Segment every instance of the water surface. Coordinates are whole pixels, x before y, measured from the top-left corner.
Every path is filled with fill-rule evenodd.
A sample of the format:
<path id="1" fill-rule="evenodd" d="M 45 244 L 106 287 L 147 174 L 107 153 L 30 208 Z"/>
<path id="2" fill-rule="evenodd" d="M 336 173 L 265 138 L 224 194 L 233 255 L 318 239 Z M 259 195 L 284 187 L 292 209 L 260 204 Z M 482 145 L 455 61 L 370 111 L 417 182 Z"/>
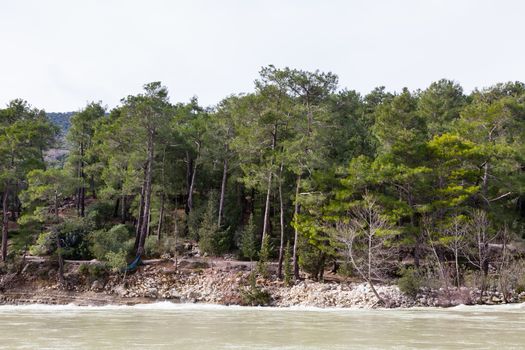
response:
<path id="1" fill-rule="evenodd" d="M 464 306 L 448 309 L 370 310 L 285 309 L 228 307 L 205 305 L 183 305 L 161 303 L 131 307 L 117 306 L 95 307 L 59 306 L 0 306 L 1 349 L 232 349 L 525 349 L 525 304 L 502 306 L 468 307 Z"/>

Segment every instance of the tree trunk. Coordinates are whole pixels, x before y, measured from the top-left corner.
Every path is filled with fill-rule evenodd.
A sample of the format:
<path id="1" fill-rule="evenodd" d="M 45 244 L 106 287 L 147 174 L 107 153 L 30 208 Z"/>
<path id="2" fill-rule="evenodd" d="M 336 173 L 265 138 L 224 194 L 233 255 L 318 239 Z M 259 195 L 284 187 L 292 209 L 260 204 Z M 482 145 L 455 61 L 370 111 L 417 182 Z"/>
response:
<path id="1" fill-rule="evenodd" d="M 135 240 L 134 249 L 137 250 L 139 246 L 140 237 L 142 230 L 143 221 L 144 201 L 146 179 L 147 167 L 147 163 L 144 169 L 144 177 L 143 184 L 141 188 L 139 206 L 139 210 L 137 219 L 136 232 Z"/>
<path id="2" fill-rule="evenodd" d="M 127 196 L 123 195 L 121 197 L 121 223 L 124 224 L 125 224 L 126 220 L 126 197 Z"/>
<path id="3" fill-rule="evenodd" d="M 58 271 L 58 278 L 61 285 L 62 286 L 66 285 L 65 284 L 64 273 L 64 262 L 61 249 L 62 247 L 60 242 L 60 238 L 58 232 L 57 232 L 56 236 L 57 252 L 59 268 Z"/>
<path id="4" fill-rule="evenodd" d="M 147 148 L 148 152 L 146 170 L 145 178 L 144 199 L 144 207 L 142 215 L 142 223 L 140 235 L 139 244 L 137 250 L 137 256 L 143 255 L 144 251 L 144 247 L 146 238 L 148 233 L 149 223 L 150 210 L 151 206 L 152 178 L 152 172 L 154 153 L 153 135 L 153 131 L 149 131 L 148 142 Z"/>
<path id="5" fill-rule="evenodd" d="M 83 161 L 84 154 L 84 150 L 83 143 L 81 143 L 80 148 L 80 174 L 81 182 L 80 193 L 79 214 L 82 217 L 86 216 L 85 215 L 85 184 L 84 163 L 84 159 Z"/>
<path id="6" fill-rule="evenodd" d="M 115 204 L 113 213 L 113 217 L 118 217 L 119 215 L 120 209 L 119 211 L 121 204 L 120 206 L 121 198 L 119 197 L 117 197 L 115 201 Z"/>
<path id="7" fill-rule="evenodd" d="M 460 278 L 459 261 L 459 256 L 458 258 L 459 253 L 457 249 L 454 250 L 455 259 L 456 277 L 456 285 L 459 290 L 460 287 Z"/>
<path id="8" fill-rule="evenodd" d="M 294 234 L 293 257 L 293 263 L 294 275 L 295 279 L 299 279 L 299 270 L 297 250 L 298 248 L 298 222 L 299 208 L 299 204 L 298 200 L 301 180 L 301 175 L 298 175 L 297 178 L 295 195 L 294 214 Z"/>
<path id="9" fill-rule="evenodd" d="M 261 244 L 261 250 L 266 234 L 267 234 L 269 217 L 270 203 L 271 190 L 272 178 L 272 173 L 270 169 L 268 176 L 267 183 L 267 190 L 265 204 L 265 208 L 263 220 L 263 226 Z"/>
<path id="10" fill-rule="evenodd" d="M 55 191 L 54 200 L 54 207 L 55 219 L 55 223 L 58 223 L 59 221 L 59 210 L 58 195 L 57 191 Z"/>
<path id="11" fill-rule="evenodd" d="M 80 216 L 83 217 L 85 216 L 85 187 L 81 187 L 80 193 L 81 192 L 80 210 Z"/>
<path id="12" fill-rule="evenodd" d="M 2 226 L 2 236 L 1 255 L 2 261 L 6 262 L 7 258 L 7 254 L 8 234 L 8 217 L 9 219 L 8 210 L 9 185 L 6 184 L 4 190 L 2 198 L 2 211 L 3 215 Z"/>
<path id="13" fill-rule="evenodd" d="M 225 156 L 223 163 L 223 173 L 221 185 L 220 199 L 219 203 L 218 220 L 218 226 L 220 229 L 222 222 L 223 211 L 224 205 L 225 193 L 227 180 L 228 162 L 226 155 Z"/>
<path id="14" fill-rule="evenodd" d="M 353 254 L 349 253 L 350 260 L 354 268 L 358 273 L 369 285 L 372 290 L 372 291 L 378 300 L 378 302 L 384 306 L 387 306 L 384 300 L 379 294 L 376 289 L 373 283 L 371 278 L 370 278 L 360 269 L 353 256 Z"/>
<path id="15" fill-rule="evenodd" d="M 261 250 L 266 235 L 268 232 L 270 209 L 270 202 L 272 182 L 272 178 L 273 174 L 272 170 L 273 164 L 273 153 L 271 158 L 269 171 L 267 181 L 267 191 L 266 196 L 265 207 L 262 236 L 261 243 Z M 277 126 L 278 125 L 274 124 L 272 135 L 272 142 L 271 147 L 272 153 L 275 149 L 276 145 L 277 130 Z"/>
<path id="16" fill-rule="evenodd" d="M 190 196 L 190 188 L 192 183 L 191 178 L 192 180 L 193 161 L 190 156 L 188 151 L 186 151 L 186 184 L 187 192 L 185 210 L 186 215 L 188 215 L 191 209 L 189 204 Z"/>
<path id="17" fill-rule="evenodd" d="M 196 177 L 198 162 L 200 154 L 200 150 L 201 144 L 197 142 L 197 154 L 196 158 L 193 163 L 193 168 L 191 176 L 191 180 L 189 189 L 188 194 L 188 199 L 187 203 L 188 213 L 193 209 L 193 193 L 195 185 L 195 181 Z"/>
<path id="18" fill-rule="evenodd" d="M 279 174 L 279 182 L 278 189 L 279 195 L 280 217 L 280 244 L 279 249 L 278 270 L 278 278 L 282 280 L 282 269 L 284 254 L 284 209 L 282 191 L 282 181 L 283 163 L 281 163 Z"/>
<path id="19" fill-rule="evenodd" d="M 90 189 L 92 194 L 92 198 L 95 199 L 97 198 L 95 186 L 94 177 L 95 176 L 91 175 L 90 180 Z"/>
<path id="20" fill-rule="evenodd" d="M 157 229 L 157 240 L 160 241 L 161 239 L 161 234 L 163 223 L 164 215 L 165 197 L 164 193 L 162 193 L 161 198 L 161 205 L 160 209 L 159 218 Z"/>
<path id="21" fill-rule="evenodd" d="M 147 227 L 146 232 L 147 230 L 146 237 L 149 237 L 151 233 L 151 204 L 149 210 L 146 225 Z M 151 194 L 150 195 L 151 197 Z"/>

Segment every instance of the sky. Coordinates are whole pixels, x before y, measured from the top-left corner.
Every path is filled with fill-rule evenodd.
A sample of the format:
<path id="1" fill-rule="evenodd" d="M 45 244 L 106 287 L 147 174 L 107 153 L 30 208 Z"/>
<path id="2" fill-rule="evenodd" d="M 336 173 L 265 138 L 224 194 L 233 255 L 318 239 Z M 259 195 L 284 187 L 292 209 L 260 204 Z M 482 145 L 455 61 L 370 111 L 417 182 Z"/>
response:
<path id="1" fill-rule="evenodd" d="M 203 106 L 211 106 L 230 94 L 253 91 L 253 84 L 261 67 L 271 64 L 276 66 L 310 70 L 330 71 L 338 75 L 340 88 L 353 89 L 365 94 L 378 86 L 384 86 L 390 91 L 399 91 L 405 86 L 411 89 L 426 88 L 431 82 L 444 78 L 455 80 L 467 91 L 506 81 L 525 81 L 525 28 L 523 24 L 525 1 L 490 0 L 317 0 L 165 0 L 0 0 L 0 108 L 15 98 L 23 98 L 36 107 L 50 111 L 77 111 L 91 101 L 101 101 L 110 108 L 118 105 L 121 98 L 140 92 L 144 83 L 160 81 L 169 89 L 172 102 L 184 102 L 196 95 Z"/>

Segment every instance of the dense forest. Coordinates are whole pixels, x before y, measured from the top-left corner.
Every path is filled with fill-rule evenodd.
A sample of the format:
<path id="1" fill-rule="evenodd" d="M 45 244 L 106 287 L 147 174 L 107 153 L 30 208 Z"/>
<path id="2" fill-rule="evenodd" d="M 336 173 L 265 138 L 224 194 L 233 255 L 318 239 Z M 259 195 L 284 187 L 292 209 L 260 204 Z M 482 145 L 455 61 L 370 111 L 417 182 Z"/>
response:
<path id="1" fill-rule="evenodd" d="M 59 142 L 60 130 L 38 109 L 21 100 L 11 101 L 0 113 L 0 189 L 2 196 L 2 261 L 13 259 L 23 254 L 46 255 L 72 259 L 99 259 L 115 270 L 121 269 L 136 257 L 174 256 L 181 242 L 197 242 L 201 253 L 210 256 L 232 254 L 240 259 L 276 262 L 278 277 L 292 280 L 305 274 L 321 281 L 325 270 L 332 269 L 370 282 L 400 276 L 411 284 L 416 276 L 433 276 L 436 281 L 459 286 L 474 278 L 483 290 L 495 275 L 502 290 L 523 280 L 519 244 L 524 235 L 525 203 L 525 84 L 515 81 L 465 93 L 460 85 L 447 79 L 434 82 L 425 90 L 389 92 L 382 86 L 365 95 L 338 87 L 338 77 L 331 73 L 313 72 L 270 66 L 262 68 L 252 93 L 230 95 L 210 109 L 200 106 L 196 97 L 187 103 L 170 103 L 167 89 L 159 82 L 146 84 L 142 93 L 124 97 L 119 106 L 107 111 L 101 102 L 90 103 L 72 116 L 65 140 L 68 155 L 63 162 L 48 163 L 45 154 Z"/>

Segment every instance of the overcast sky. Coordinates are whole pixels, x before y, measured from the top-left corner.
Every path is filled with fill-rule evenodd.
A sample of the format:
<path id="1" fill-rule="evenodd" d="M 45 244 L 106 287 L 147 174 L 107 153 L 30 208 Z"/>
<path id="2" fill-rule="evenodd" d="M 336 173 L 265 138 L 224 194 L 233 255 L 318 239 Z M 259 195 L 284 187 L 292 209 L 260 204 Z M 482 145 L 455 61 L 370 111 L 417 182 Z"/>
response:
<path id="1" fill-rule="evenodd" d="M 213 105 L 229 94 L 252 91 L 260 67 L 271 64 L 309 70 L 333 71 L 340 77 L 340 86 L 366 93 L 377 86 L 384 85 L 390 90 L 425 88 L 433 81 L 443 78 L 457 80 L 466 91 L 504 81 L 525 80 L 525 1 L 497 0 L 423 0 L 342 1 L 332 0 L 211 0 L 207 1 L 115 0 L 0 0 L 0 107 L 13 98 L 24 98 L 36 107 L 52 111 L 79 110 L 87 101 L 99 100 L 111 107 L 117 105 L 122 97 L 139 92 L 144 83 L 159 80 L 168 87 L 172 102 L 185 101 L 196 94 L 203 105 Z"/>

